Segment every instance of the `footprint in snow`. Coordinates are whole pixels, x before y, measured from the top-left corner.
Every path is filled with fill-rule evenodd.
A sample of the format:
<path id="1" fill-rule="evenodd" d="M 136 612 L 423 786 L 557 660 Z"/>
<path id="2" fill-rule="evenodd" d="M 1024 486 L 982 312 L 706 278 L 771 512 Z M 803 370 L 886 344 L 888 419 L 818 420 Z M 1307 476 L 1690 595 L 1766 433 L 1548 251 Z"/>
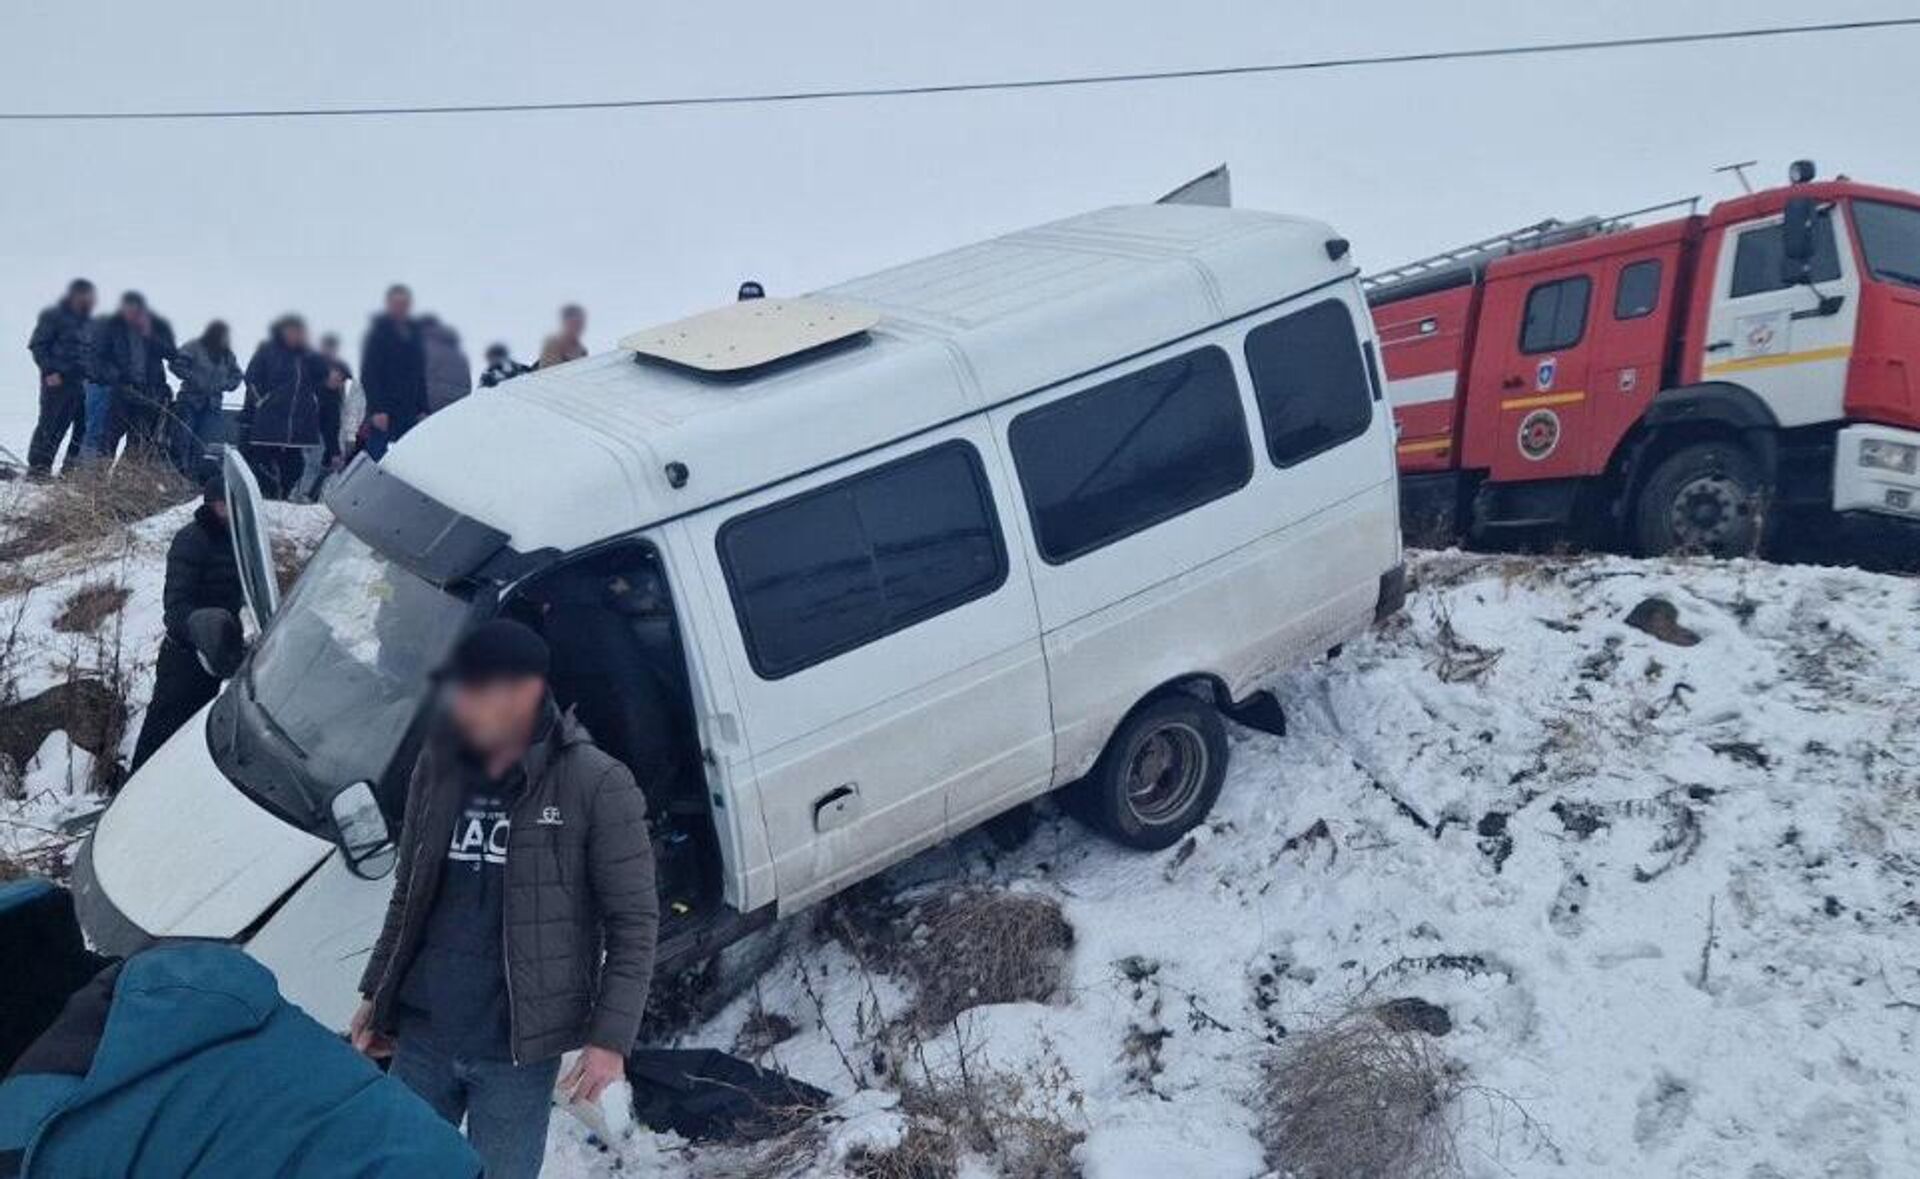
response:
<path id="1" fill-rule="evenodd" d="M 1548 916 L 1549 926 L 1560 936 L 1570 938 L 1579 936 L 1586 927 L 1585 908 L 1589 892 L 1589 883 L 1584 874 L 1576 872 L 1568 876 L 1559 889 L 1551 905 Z"/>
<path id="2" fill-rule="evenodd" d="M 1643 1151 L 1659 1150 L 1673 1141 L 1690 1116 L 1693 1102 L 1693 1093 L 1683 1081 L 1664 1071 L 1657 1075 L 1639 1097 L 1634 1125 L 1634 1139 Z"/>

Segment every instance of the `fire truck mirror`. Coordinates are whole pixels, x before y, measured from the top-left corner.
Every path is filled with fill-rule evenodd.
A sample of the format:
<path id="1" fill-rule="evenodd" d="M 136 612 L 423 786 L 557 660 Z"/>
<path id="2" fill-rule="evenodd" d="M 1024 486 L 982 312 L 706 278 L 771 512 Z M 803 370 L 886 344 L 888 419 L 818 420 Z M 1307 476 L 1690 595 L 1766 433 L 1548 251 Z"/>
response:
<path id="1" fill-rule="evenodd" d="M 1811 198 L 1795 197 L 1786 202 L 1782 242 L 1782 280 L 1789 285 L 1807 285 L 1812 283 L 1815 254 L 1815 231 L 1818 214 L 1818 204 Z"/>

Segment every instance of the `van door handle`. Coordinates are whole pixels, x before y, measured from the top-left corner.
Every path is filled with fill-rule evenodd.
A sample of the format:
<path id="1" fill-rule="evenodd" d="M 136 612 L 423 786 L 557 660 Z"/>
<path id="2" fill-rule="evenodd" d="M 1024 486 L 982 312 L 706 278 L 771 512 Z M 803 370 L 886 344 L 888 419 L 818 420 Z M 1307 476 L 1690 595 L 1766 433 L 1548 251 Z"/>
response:
<path id="1" fill-rule="evenodd" d="M 847 783 L 833 789 L 816 800 L 813 806 L 813 821 L 816 832 L 823 834 L 847 825 L 857 815 L 859 808 L 859 796 L 857 783 Z"/>
<path id="2" fill-rule="evenodd" d="M 1518 376 L 1508 376 L 1502 383 L 1502 388 L 1510 390 L 1522 388 L 1525 383 L 1524 379 Z"/>
<path id="3" fill-rule="evenodd" d="M 1715 352 L 1727 350 L 1733 347 L 1733 341 L 1729 339 L 1715 341 L 1706 345 L 1705 350 L 1708 352 Z"/>

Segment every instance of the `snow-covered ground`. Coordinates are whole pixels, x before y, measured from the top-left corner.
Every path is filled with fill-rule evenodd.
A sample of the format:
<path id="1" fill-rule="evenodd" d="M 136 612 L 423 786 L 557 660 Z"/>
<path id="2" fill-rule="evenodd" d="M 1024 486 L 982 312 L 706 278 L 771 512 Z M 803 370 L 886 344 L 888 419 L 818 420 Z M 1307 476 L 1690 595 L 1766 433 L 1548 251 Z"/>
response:
<path id="1" fill-rule="evenodd" d="M 1894 1177 L 1920 1174 L 1920 1061 L 1920 581 L 1828 569 L 1733 563 L 1482 557 L 1424 555 L 1405 615 L 1336 657 L 1276 682 L 1292 731 L 1283 739 L 1235 728 L 1228 785 L 1209 825 L 1186 844 L 1155 856 L 1126 852 L 1052 813 L 1012 852 L 978 835 L 915 859 L 880 882 L 880 901 L 913 902 L 975 887 L 1054 898 L 1075 932 L 1061 988 L 1050 1002 L 974 1007 L 924 1043 L 926 1074 L 1010 1075 L 1025 1081 L 1023 1103 L 1082 1139 L 1060 1171 L 1096 1179 L 1252 1177 L 1266 1172 L 1254 1112 L 1276 1046 L 1353 1008 L 1412 996 L 1444 1007 L 1453 1027 L 1434 1042 L 1476 1086 L 1454 1112 L 1467 1173 L 1474 1176 Z M 696 1146 L 631 1127 L 604 1149 L 569 1114 L 555 1114 L 551 1176 L 846 1174 L 848 1151 L 899 1142 L 907 1121 L 866 1047 L 914 998 L 912 982 L 865 966 L 836 920 L 793 920 L 785 948 L 751 991 L 681 1041 L 731 1049 L 749 1021 L 797 1028 L 761 1058 L 835 1094 L 835 1107 L 775 1162 L 746 1147 Z M 146 522 L 108 564 L 49 577 L 20 610 L 19 689 L 55 683 L 87 644 L 50 626 L 71 590 L 108 575 L 131 589 L 118 642 L 144 663 L 157 639 L 160 556 L 185 507 Z M 87 766 L 56 735 L 28 770 L 26 799 L 0 802 L 0 852 L 22 850 L 74 809 Z M 1657 594 L 1699 641 L 1678 646 L 1624 625 L 1634 606 Z M 311 538 L 324 513 L 277 511 L 275 525 Z M 978 1157 L 962 1173 L 997 1173 Z"/>
<path id="2" fill-rule="evenodd" d="M 1437 1044 L 1483 1089 L 1457 1110 L 1466 1171 L 1477 1176 L 1892 1177 L 1919 1174 L 1920 1025 L 1920 584 L 1914 580 L 1771 564 L 1439 556 L 1425 557 L 1404 618 L 1329 661 L 1278 681 L 1292 730 L 1284 740 L 1236 729 L 1229 782 L 1211 823 L 1189 846 L 1149 857 L 1112 848 L 1068 818 L 1050 818 L 1011 856 L 979 836 L 902 867 L 885 884 L 910 896 L 977 884 L 1057 897 L 1077 935 L 1064 988 L 1055 1002 L 979 1008 L 960 1018 L 977 1070 L 994 1064 L 1027 1077 L 1066 1076 L 1059 1115 L 1086 1135 L 1073 1160 L 1089 1179 L 1255 1177 L 1265 1170 L 1252 1112 L 1273 1045 L 1357 1005 L 1413 996 L 1444 1006 L 1454 1026 Z M 840 1055 L 872 1022 L 869 982 L 840 941 L 809 929 L 747 997 L 686 1041 L 730 1046 L 756 1002 L 802 1029 L 766 1059 L 851 1101 L 858 1132 L 875 1132 L 875 1093 L 860 1093 Z M 678 1149 L 641 1134 L 632 1153 L 671 1174 L 738 1174 L 741 1152 Z M 1699 643 L 1673 646 L 1622 623 L 1650 595 L 1666 597 Z M 562 1118 L 548 1169 L 563 1176 L 615 1173 Z M 906 996 L 883 984 L 891 1017 Z"/>

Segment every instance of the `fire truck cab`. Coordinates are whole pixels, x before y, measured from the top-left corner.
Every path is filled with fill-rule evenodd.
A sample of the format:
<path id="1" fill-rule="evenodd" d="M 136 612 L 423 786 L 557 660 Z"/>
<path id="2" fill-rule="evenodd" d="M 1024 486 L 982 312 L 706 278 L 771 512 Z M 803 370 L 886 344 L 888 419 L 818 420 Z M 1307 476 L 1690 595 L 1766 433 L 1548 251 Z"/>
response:
<path id="1" fill-rule="evenodd" d="M 1748 195 L 1641 226 L 1629 219 L 1678 209 L 1667 205 L 1606 219 L 1544 223 L 1377 275 L 1367 283 L 1395 408 L 1405 525 L 1415 537 L 1483 537 L 1520 529 L 1601 541 L 1623 540 L 1641 553 L 1687 551 L 1731 555 L 1755 551 L 1782 516 L 1818 510 L 1920 522 L 1920 195 L 1841 180 L 1815 182 L 1811 163 L 1801 162 L 1790 185 Z"/>

